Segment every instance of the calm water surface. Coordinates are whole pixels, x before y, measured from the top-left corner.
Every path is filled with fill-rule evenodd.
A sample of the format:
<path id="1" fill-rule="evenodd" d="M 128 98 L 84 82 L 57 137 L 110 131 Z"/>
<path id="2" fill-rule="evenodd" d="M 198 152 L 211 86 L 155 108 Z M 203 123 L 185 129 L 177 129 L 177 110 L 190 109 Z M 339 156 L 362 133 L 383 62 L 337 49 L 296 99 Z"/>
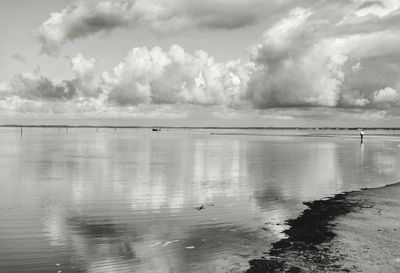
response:
<path id="1" fill-rule="evenodd" d="M 70 129 L 68 134 L 63 130 L 38 128 L 25 131 L 21 139 L 17 129 L 0 129 L 0 272 L 107 272 L 239 272 L 249 259 L 261 256 L 268 248 L 268 244 L 278 239 L 285 219 L 298 215 L 303 209 L 302 202 L 324 197 L 342 191 L 383 185 L 399 181 L 400 173 L 400 138 L 385 136 L 368 138 L 364 144 L 360 144 L 358 136 L 310 137 L 275 132 L 261 135 L 210 135 L 211 131 L 165 131 L 154 133 L 147 130 L 120 129 L 116 132 L 109 129 Z"/>

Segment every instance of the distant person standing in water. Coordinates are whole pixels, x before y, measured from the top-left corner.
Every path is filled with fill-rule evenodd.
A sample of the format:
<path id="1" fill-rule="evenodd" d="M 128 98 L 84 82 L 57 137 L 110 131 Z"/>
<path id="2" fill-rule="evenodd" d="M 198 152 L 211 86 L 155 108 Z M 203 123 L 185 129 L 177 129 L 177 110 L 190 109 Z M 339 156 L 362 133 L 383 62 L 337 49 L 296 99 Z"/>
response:
<path id="1" fill-rule="evenodd" d="M 360 132 L 361 142 L 363 142 L 363 138 L 365 133 L 364 129 L 361 129 Z"/>

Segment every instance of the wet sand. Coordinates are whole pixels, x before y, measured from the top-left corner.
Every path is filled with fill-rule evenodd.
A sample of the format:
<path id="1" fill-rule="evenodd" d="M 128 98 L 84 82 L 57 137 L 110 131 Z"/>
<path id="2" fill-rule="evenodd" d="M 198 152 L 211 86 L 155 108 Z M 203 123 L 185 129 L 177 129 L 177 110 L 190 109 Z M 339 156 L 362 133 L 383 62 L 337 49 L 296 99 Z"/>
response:
<path id="1" fill-rule="evenodd" d="M 304 204 L 309 207 L 298 218 L 287 221 L 289 227 L 285 232 L 287 237 L 273 244 L 272 248 L 264 257 L 250 261 L 250 267 L 246 273 L 272 272 L 400 272 L 400 183 L 373 189 L 366 189 L 335 195 L 337 196 Z"/>

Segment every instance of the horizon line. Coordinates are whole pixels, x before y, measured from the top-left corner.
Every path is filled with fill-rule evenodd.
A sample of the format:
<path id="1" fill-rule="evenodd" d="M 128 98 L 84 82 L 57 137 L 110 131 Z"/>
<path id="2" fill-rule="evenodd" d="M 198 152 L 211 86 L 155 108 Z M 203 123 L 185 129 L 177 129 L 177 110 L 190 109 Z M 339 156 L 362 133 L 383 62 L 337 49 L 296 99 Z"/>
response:
<path id="1" fill-rule="evenodd" d="M 372 127 L 354 126 L 350 127 L 346 126 L 322 126 L 324 127 L 316 126 L 162 126 L 156 125 L 150 126 L 128 125 L 121 125 L 117 126 L 107 125 L 101 125 L 97 126 L 93 125 L 78 125 L 56 124 L 44 125 L 46 124 L 0 124 L 0 128 L 89 128 L 130 129 L 150 129 L 154 128 L 165 129 L 242 129 L 247 130 L 251 129 L 262 130 L 357 130 L 361 129 L 370 130 L 400 130 L 400 127 Z"/>

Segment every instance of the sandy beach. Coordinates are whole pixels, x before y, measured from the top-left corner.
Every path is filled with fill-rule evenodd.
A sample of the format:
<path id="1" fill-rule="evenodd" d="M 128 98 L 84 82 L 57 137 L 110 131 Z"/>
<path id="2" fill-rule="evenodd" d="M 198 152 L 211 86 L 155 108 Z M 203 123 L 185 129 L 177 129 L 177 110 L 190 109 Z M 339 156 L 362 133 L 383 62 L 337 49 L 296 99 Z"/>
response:
<path id="1" fill-rule="evenodd" d="M 267 256 L 261 259 L 252 260 L 247 273 L 268 272 L 394 272 L 400 272 L 400 251 L 398 247 L 400 240 L 400 183 L 373 189 L 366 189 L 336 195 L 331 198 L 305 203 L 308 207 L 300 217 L 287 221 L 290 228 L 285 231 L 287 237 L 275 243 Z"/>
<path id="2" fill-rule="evenodd" d="M 353 272 L 400 272 L 400 216 L 399 212 L 400 206 L 400 184 L 396 184 L 389 186 L 376 189 L 366 190 L 350 195 L 348 200 L 353 200 L 357 202 L 364 203 L 364 206 L 349 214 L 338 218 L 335 222 L 334 231 L 338 236 L 332 240 L 332 249 L 342 254 L 343 258 L 341 262 L 345 268 L 349 268 Z"/>

